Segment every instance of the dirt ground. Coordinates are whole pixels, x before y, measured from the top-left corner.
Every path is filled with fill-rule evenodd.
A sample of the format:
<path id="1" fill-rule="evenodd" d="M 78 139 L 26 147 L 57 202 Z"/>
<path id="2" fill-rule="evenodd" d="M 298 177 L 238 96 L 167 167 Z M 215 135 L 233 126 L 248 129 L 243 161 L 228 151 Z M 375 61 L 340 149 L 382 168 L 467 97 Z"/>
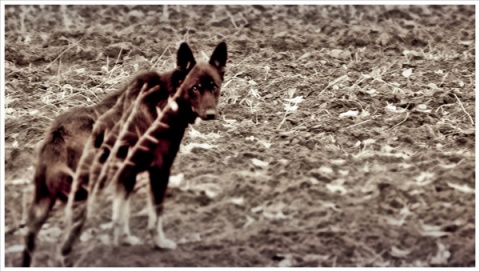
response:
<path id="1" fill-rule="evenodd" d="M 134 196 L 132 230 L 145 243 L 134 246 L 111 247 L 109 238 L 110 205 L 107 200 L 98 209 L 74 250 L 77 266 L 165 266 L 169 267 L 228 266 L 305 266 L 310 267 L 383 266 L 475 266 L 475 6 L 171 6 L 165 9 L 161 6 L 6 6 L 5 157 L 5 180 L 6 266 L 18 265 L 22 240 L 23 202 L 28 199 L 37 147 L 45 131 L 56 115 L 73 107 L 95 103 L 107 93 L 117 88 L 142 69 L 170 70 L 174 67 L 176 50 L 181 41 L 188 41 L 198 60 L 204 60 L 221 40 L 227 41 L 229 55 L 218 120 L 200 123 L 189 128 L 174 166 L 165 211 L 165 232 L 179 247 L 174 250 L 155 250 L 146 230 L 147 218 L 145 176 L 140 176 L 138 193 Z M 52 266 L 54 251 L 61 237 L 63 206 L 58 206 L 40 233 L 34 266 Z"/>

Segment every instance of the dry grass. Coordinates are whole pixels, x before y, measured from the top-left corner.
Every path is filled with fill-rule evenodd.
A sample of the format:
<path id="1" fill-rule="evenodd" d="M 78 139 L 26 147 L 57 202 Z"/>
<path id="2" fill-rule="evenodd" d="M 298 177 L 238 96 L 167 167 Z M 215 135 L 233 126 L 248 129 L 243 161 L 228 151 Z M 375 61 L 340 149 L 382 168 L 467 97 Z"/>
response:
<path id="1" fill-rule="evenodd" d="M 182 177 L 171 191 L 173 202 L 168 203 L 167 230 L 176 240 L 182 240 L 182 254 L 164 251 L 161 260 L 146 246 L 115 251 L 116 261 L 100 253 L 101 242 L 93 238 L 79 247 L 80 265 L 169 266 L 444 266 L 474 266 L 475 140 L 475 57 L 474 8 L 462 6 L 413 7 L 397 6 L 269 6 L 230 6 L 180 7 L 71 7 L 64 9 L 48 6 L 6 8 L 6 80 L 5 84 L 6 164 L 7 203 L 21 202 L 21 182 L 31 179 L 34 149 L 45 130 L 57 114 L 73 107 L 93 104 L 143 69 L 167 70 L 174 66 L 177 45 L 182 41 L 188 41 L 199 60 L 208 56 L 218 40 L 226 40 L 229 48 L 229 60 L 220 107 L 223 116 L 216 122 L 198 124 L 188 132 L 173 172 Z M 21 210 L 14 203 L 12 209 L 6 213 L 7 228 L 18 225 Z M 144 215 L 133 219 L 133 229 L 142 235 Z M 106 223 L 110 209 L 99 210 L 95 223 Z M 18 231 L 6 237 L 8 247 L 19 242 Z M 39 254 L 48 260 L 49 247 L 45 246 Z M 14 253 L 7 255 L 7 264 L 13 264 Z M 92 226 L 99 238 L 105 231 Z M 53 217 L 49 226 L 55 226 L 60 219 Z M 141 198 L 135 204 L 139 210 L 144 206 Z"/>

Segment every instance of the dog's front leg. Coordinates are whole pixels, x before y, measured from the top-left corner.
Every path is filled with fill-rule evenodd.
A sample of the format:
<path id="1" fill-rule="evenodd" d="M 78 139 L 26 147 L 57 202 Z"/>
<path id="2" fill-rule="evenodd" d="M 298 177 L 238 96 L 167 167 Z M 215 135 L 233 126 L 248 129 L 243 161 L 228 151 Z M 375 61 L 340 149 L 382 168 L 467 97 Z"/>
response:
<path id="1" fill-rule="evenodd" d="M 128 197 L 127 191 L 124 184 L 119 183 L 114 185 L 115 187 L 112 206 L 112 222 L 113 240 L 112 242 L 114 246 L 119 246 L 120 237 L 122 234 L 128 212 L 126 210 L 128 203 L 127 197 Z"/>
<path id="2" fill-rule="evenodd" d="M 151 191 L 150 193 L 149 218 L 148 227 L 149 231 L 154 238 L 155 246 L 162 249 L 175 249 L 177 245 L 175 242 L 167 238 L 166 237 L 163 230 L 163 222 L 162 218 L 163 208 L 163 202 L 166 190 L 168 183 L 169 174 L 170 170 L 164 170 L 157 167 L 153 167 L 149 169 L 150 179 L 150 187 Z"/>
<path id="3" fill-rule="evenodd" d="M 127 201 L 125 205 L 125 219 L 123 223 L 123 243 L 129 245 L 137 245 L 141 243 L 142 241 L 137 237 L 131 234 L 129 222 L 130 216 L 130 207 L 131 199 L 130 197 L 125 201 Z"/>
<path id="4" fill-rule="evenodd" d="M 113 244 L 118 246 L 120 242 L 120 238 L 122 238 L 122 243 L 133 245 L 139 244 L 142 241 L 136 237 L 131 235 L 129 226 L 130 208 L 130 199 L 136 180 L 136 170 L 128 167 L 123 167 L 115 176 L 112 182 L 115 189 L 112 209 L 113 237 Z"/>

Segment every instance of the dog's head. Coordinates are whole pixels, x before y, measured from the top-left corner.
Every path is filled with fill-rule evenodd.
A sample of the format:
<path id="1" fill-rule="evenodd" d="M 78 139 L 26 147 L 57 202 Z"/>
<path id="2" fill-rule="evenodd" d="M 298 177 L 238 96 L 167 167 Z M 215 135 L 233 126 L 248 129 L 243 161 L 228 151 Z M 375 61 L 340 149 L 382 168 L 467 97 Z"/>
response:
<path id="1" fill-rule="evenodd" d="M 193 114 L 204 120 L 208 120 L 215 119 L 217 115 L 217 105 L 220 92 L 220 87 L 223 82 L 227 57 L 227 47 L 225 43 L 221 42 L 217 46 L 212 54 L 208 63 L 196 63 L 191 54 L 185 54 L 188 56 L 188 60 L 183 58 L 182 53 L 179 48 L 177 59 L 177 63 L 189 63 L 183 66 L 189 67 L 193 66 L 178 89 L 176 94 L 182 102 L 188 104 Z"/>

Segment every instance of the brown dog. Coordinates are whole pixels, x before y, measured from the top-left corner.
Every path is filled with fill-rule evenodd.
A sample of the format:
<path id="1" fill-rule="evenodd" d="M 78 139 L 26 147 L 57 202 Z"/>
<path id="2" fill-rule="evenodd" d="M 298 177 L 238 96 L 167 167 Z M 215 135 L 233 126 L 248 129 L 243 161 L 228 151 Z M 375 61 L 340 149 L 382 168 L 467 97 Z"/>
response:
<path id="1" fill-rule="evenodd" d="M 156 92 L 153 81 L 144 81 L 145 87 L 141 92 L 129 114 L 122 123 L 117 135 L 108 137 L 117 139 L 113 147 L 109 147 L 110 152 L 107 159 L 100 153 L 91 168 L 89 173 L 101 173 L 99 179 L 91 179 L 90 186 L 93 190 L 89 197 L 89 206 L 83 205 L 74 216 L 69 217 L 70 222 L 66 237 L 60 253 L 60 259 L 67 265 L 72 264 L 68 258 L 74 244 L 78 237 L 87 217 L 88 211 L 92 210 L 96 193 L 104 187 L 105 183 L 111 184 L 114 190 L 113 216 L 114 244 L 118 244 L 120 235 L 124 234 L 127 241 L 133 241 L 128 229 L 129 205 L 129 197 L 134 188 L 137 174 L 148 170 L 150 175 L 151 209 L 148 229 L 154 236 L 156 229 L 155 245 L 160 248 L 175 248 L 177 244 L 165 237 L 162 226 L 161 215 L 163 208 L 162 204 L 170 173 L 170 169 L 176 156 L 186 128 L 191 123 L 198 117 L 205 120 L 215 119 L 217 111 L 216 107 L 224 74 L 227 57 L 227 51 L 226 44 L 222 42 L 217 46 L 212 55 L 209 63 L 197 63 L 192 58 L 190 71 L 166 107 L 163 99 L 158 101 L 158 93 L 162 93 L 163 82 L 160 83 L 159 91 Z M 69 201 L 73 203 L 76 192 L 72 190 Z M 74 209 L 69 204 L 66 209 Z M 146 90 L 147 85 L 152 88 Z M 74 185 L 74 188 L 81 188 Z"/>
<path id="2" fill-rule="evenodd" d="M 58 198 L 63 202 L 68 201 L 73 181 L 76 187 L 71 202 L 83 202 L 88 198 L 89 186 L 89 173 L 84 169 L 89 169 L 92 158 L 104 141 L 112 132 L 123 116 L 128 115 L 133 103 L 137 97 L 145 81 L 153 86 L 162 83 L 161 88 L 154 96 L 155 100 L 158 104 L 163 100 L 165 104 L 169 95 L 174 93 L 192 67 L 193 54 L 187 44 L 183 42 L 178 51 L 177 68 L 170 72 L 161 75 L 153 71 L 144 73 L 136 77 L 131 85 L 120 90 L 109 96 L 98 104 L 90 107 L 75 108 L 58 116 L 47 133 L 39 154 L 39 158 L 34 178 L 35 191 L 33 200 L 29 210 L 27 221 L 27 233 L 25 237 L 25 246 L 22 263 L 23 266 L 31 266 L 32 256 L 35 249 L 35 242 L 37 234 L 48 217 L 50 211 Z"/>

